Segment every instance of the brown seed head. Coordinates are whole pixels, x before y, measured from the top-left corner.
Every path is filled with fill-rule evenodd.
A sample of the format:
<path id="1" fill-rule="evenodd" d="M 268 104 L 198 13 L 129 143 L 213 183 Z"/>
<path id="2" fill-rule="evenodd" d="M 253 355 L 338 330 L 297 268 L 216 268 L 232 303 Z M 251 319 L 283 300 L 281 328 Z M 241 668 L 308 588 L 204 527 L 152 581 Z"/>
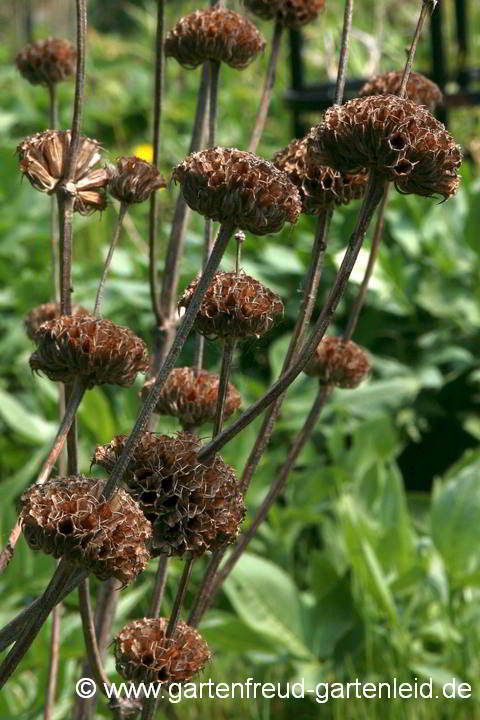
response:
<path id="1" fill-rule="evenodd" d="M 45 322 L 50 321 L 60 317 L 60 303 L 48 302 L 34 308 L 25 316 L 24 323 L 26 334 L 31 340 L 35 341 L 40 327 Z M 89 311 L 80 305 L 74 304 L 72 307 L 72 315 L 80 316 L 91 315 Z"/>
<path id="2" fill-rule="evenodd" d="M 116 165 L 107 165 L 106 168 L 108 175 L 108 189 L 111 195 L 120 201 L 128 204 L 135 203 L 141 203 L 148 199 L 152 193 L 158 189 L 166 187 L 166 181 L 155 166 L 137 157 L 121 157 L 116 160 Z"/>
<path id="3" fill-rule="evenodd" d="M 56 191 L 58 182 L 62 180 L 65 169 L 65 164 L 70 145 L 71 131 L 47 131 L 28 137 L 17 146 L 17 152 L 20 157 L 20 170 L 28 179 L 34 188 L 49 195 Z M 102 189 L 106 186 L 108 179 L 105 168 L 94 168 L 101 158 L 99 142 L 81 136 L 73 182 L 68 185 L 69 191 L 75 195 L 74 209 L 81 214 L 88 214 L 96 210 L 103 210 L 107 204 Z"/>
<path id="4" fill-rule="evenodd" d="M 107 383 L 128 386 L 133 383 L 138 372 L 146 372 L 149 366 L 146 344 L 129 329 L 107 320 L 88 315 L 82 316 L 60 316 L 60 317 L 42 324 L 36 334 L 37 349 L 30 357 L 30 366 L 33 371 L 43 371 L 51 380 L 71 384 L 77 376 L 81 376 L 90 388 L 94 386 Z"/>
<path id="5" fill-rule="evenodd" d="M 368 356 L 364 349 L 352 341 L 345 341 L 338 337 L 326 336 L 321 341 L 317 347 L 313 357 L 305 368 L 305 373 L 319 378 L 320 383 L 324 385 L 335 385 L 341 388 L 356 388 L 367 376 L 371 368 Z"/>
<path id="6" fill-rule="evenodd" d="M 293 29 L 297 29 L 306 24 L 314 20 L 324 8 L 325 0 L 244 0 L 245 6 L 253 13 L 264 19 L 270 19 L 277 18 L 286 27 Z"/>
<path id="7" fill-rule="evenodd" d="M 20 502 L 20 519 L 24 536 L 32 550 L 40 550 L 57 558 L 62 557 L 74 565 L 86 568 L 101 580 L 116 578 L 127 585 L 145 568 L 150 557 L 146 544 L 151 538 L 151 526 L 137 504 L 126 491 L 119 489 L 109 501 L 105 501 L 102 495 L 104 482 L 79 475 L 51 478 L 47 482 L 31 486 L 23 495 Z"/>
<path id="8" fill-rule="evenodd" d="M 208 60 L 223 62 L 237 69 L 242 69 L 248 66 L 265 47 L 265 41 L 263 37 L 249 20 L 235 12 L 220 7 L 198 10 L 180 19 L 174 27 L 167 35 L 165 42 L 165 55 L 173 57 L 183 66 L 187 68 L 194 68 Z"/>
<path id="9" fill-rule="evenodd" d="M 17 55 L 15 60 L 17 68 L 25 79 L 32 84 L 51 85 L 66 79 L 74 73 L 76 68 L 76 48 L 65 39 L 51 37 L 44 40 L 37 41 L 24 47 Z"/>
<path id="10" fill-rule="evenodd" d="M 411 101 L 391 95 L 380 95 L 354 99 L 341 106 L 333 106 L 327 110 L 322 123 L 311 130 L 308 139 L 308 150 L 311 161 L 331 166 L 341 172 L 357 172 L 362 168 L 367 168 L 383 175 L 386 180 L 393 181 L 399 193 L 427 196 L 442 195 L 445 200 L 455 193 L 459 183 L 458 171 L 462 158 L 460 149 L 442 125 L 424 108 Z"/>
<path id="11" fill-rule="evenodd" d="M 238 486 L 235 471 L 218 456 L 202 463 L 198 462 L 197 455 L 201 447 L 199 438 L 186 432 L 171 436 L 143 433 L 124 477 L 128 492 L 137 500 L 153 527 L 152 555 L 162 554 L 181 556 L 188 551 L 196 555 L 217 549 L 235 538 L 245 513 L 243 497 Z M 93 461 L 111 472 L 125 445 L 127 435 L 119 435 L 109 444 L 97 447 Z"/>
<path id="12" fill-rule="evenodd" d="M 168 618 L 145 618 L 129 622 L 115 638 L 115 647 L 116 669 L 123 678 L 131 682 L 166 683 L 188 681 L 210 661 L 211 655 L 205 641 L 197 631 L 182 621 L 178 621 L 175 631 L 170 639 L 166 637 Z"/>
<path id="13" fill-rule="evenodd" d="M 216 273 L 204 296 L 194 324 L 195 330 L 209 338 L 243 338 L 251 336 L 259 337 L 268 332 L 276 321 L 283 317 L 284 308 L 280 297 L 253 278 L 242 272 L 220 272 Z M 179 308 L 188 308 L 198 283 L 197 278 L 189 284 L 178 304 Z"/>
<path id="14" fill-rule="evenodd" d="M 219 147 L 215 147 L 189 155 L 186 159 L 173 170 L 173 179 L 181 183 L 183 195 L 188 205 L 194 210 L 214 220 L 231 224 L 240 229 L 249 231 L 256 235 L 262 235 L 279 232 L 286 221 L 295 223 L 301 210 L 301 203 L 298 191 L 285 174 L 280 171 L 271 163 L 258 157 L 252 153 Z"/>
<path id="15" fill-rule="evenodd" d="M 162 389 L 160 396 L 154 411 L 161 415 L 170 415 L 178 418 L 185 428 L 196 426 L 207 422 L 214 423 L 219 383 L 220 379 L 218 375 L 202 369 L 198 370 L 190 367 L 182 367 L 172 369 Z M 241 406 L 241 397 L 239 391 L 229 382 L 228 386 L 224 409 L 224 417 L 228 418 Z M 145 383 L 142 393 L 142 397 L 146 397 L 154 381 L 150 380 Z"/>
<path id="16" fill-rule="evenodd" d="M 351 201 L 362 197 L 365 191 L 368 177 L 366 172 L 353 175 L 338 172 L 329 167 L 309 162 L 307 150 L 307 138 L 300 140 L 294 140 L 284 149 L 276 153 L 273 158 L 274 165 L 284 172 L 294 184 L 298 188 L 302 202 L 302 212 L 311 215 L 316 215 L 323 211 L 329 204 L 346 205 Z"/>
<path id="17" fill-rule="evenodd" d="M 419 105 L 425 105 L 432 113 L 436 106 L 443 103 L 443 94 L 438 86 L 423 75 L 412 71 L 407 82 L 406 94 L 406 98 Z M 399 92 L 403 75 L 403 71 L 391 71 L 384 74 L 375 76 L 362 87 L 359 93 L 359 97 L 390 94 L 395 96 Z"/>

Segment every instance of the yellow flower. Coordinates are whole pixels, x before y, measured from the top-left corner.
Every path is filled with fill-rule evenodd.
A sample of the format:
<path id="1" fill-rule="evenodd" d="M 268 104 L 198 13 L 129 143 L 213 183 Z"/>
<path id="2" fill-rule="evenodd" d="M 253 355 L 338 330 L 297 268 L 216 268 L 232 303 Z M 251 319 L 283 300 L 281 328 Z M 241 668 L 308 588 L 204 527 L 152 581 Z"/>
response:
<path id="1" fill-rule="evenodd" d="M 141 144 L 134 147 L 133 154 L 137 157 L 147 162 L 152 163 L 153 161 L 153 146 L 150 144 Z"/>

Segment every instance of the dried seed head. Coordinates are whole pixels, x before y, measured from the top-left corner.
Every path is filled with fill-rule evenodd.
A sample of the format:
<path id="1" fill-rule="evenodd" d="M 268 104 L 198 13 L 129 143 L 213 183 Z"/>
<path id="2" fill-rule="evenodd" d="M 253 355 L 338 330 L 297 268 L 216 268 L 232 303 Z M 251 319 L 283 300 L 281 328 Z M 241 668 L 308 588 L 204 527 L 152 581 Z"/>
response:
<path id="1" fill-rule="evenodd" d="M 334 385 L 341 388 L 356 388 L 367 376 L 371 368 L 368 356 L 364 349 L 352 341 L 345 341 L 338 337 L 326 336 L 321 341 L 317 347 L 313 357 L 305 368 L 305 373 L 319 378 L 320 383 L 324 385 Z"/>
<path id="2" fill-rule="evenodd" d="M 106 168 L 108 175 L 108 189 L 111 195 L 123 203 L 141 203 L 148 199 L 155 190 L 166 187 L 166 181 L 155 166 L 135 156 L 131 157 L 121 157 L 116 160 L 116 165 L 107 165 Z"/>
<path id="3" fill-rule="evenodd" d="M 300 140 L 294 140 L 284 149 L 276 153 L 273 158 L 274 165 L 284 172 L 294 184 L 298 188 L 302 202 L 302 212 L 311 215 L 320 214 L 329 204 L 346 205 L 351 201 L 362 197 L 365 191 L 368 177 L 366 172 L 353 175 L 339 172 L 329 167 L 309 162 L 307 150 L 307 138 Z"/>
<path id="4" fill-rule="evenodd" d="M 52 380 L 71 384 L 77 376 L 81 376 L 89 387 L 107 383 L 128 386 L 133 383 L 138 372 L 146 372 L 149 366 L 146 344 L 129 329 L 107 320 L 88 315 L 82 316 L 60 316 L 60 317 L 42 324 L 37 331 L 35 338 L 37 349 L 30 357 L 30 366 L 33 371 L 42 371 Z"/>
<path id="5" fill-rule="evenodd" d="M 265 41 L 263 37 L 249 20 L 235 12 L 220 7 L 198 10 L 180 19 L 174 27 L 167 35 L 165 42 L 165 53 L 167 57 L 174 57 L 183 67 L 194 68 L 208 60 L 223 62 L 237 69 L 242 69 L 248 66 L 265 47 Z"/>
<path id="6" fill-rule="evenodd" d="M 17 54 L 15 62 L 18 69 L 23 77 L 32 84 L 51 85 L 66 79 L 74 73 L 76 68 L 76 48 L 65 39 L 51 37 L 44 40 L 37 41 L 25 47 Z"/>
<path id="7" fill-rule="evenodd" d="M 47 482 L 31 486 L 23 495 L 20 502 L 20 519 L 24 536 L 32 550 L 40 550 L 57 558 L 62 557 L 74 565 L 86 568 L 101 580 L 116 578 L 127 585 L 145 568 L 150 557 L 146 544 L 151 538 L 151 526 L 137 504 L 126 491 L 120 489 L 108 502 L 102 497 L 103 481 L 78 475 L 50 478 Z"/>
<path id="8" fill-rule="evenodd" d="M 34 308 L 25 317 L 24 322 L 26 334 L 31 340 L 35 341 L 40 327 L 45 322 L 50 321 L 60 317 L 60 303 L 48 302 Z M 80 305 L 74 304 L 72 307 L 72 315 L 80 316 L 91 315 L 89 311 Z"/>
<path id="9" fill-rule="evenodd" d="M 297 29 L 306 24 L 314 20 L 324 8 L 325 0 L 244 0 L 245 6 L 253 13 L 264 19 L 271 19 L 276 18 L 286 27 L 293 29 Z"/>
<path id="10" fill-rule="evenodd" d="M 168 618 L 145 618 L 128 623 L 115 638 L 115 647 L 116 669 L 123 678 L 131 682 L 162 683 L 183 682 L 187 681 L 204 668 L 211 658 L 207 643 L 197 631 L 182 621 L 178 621 L 175 631 L 170 639 L 166 637 Z"/>
<path id="11" fill-rule="evenodd" d="M 250 336 L 260 337 L 270 330 L 274 323 L 283 317 L 284 308 L 280 297 L 253 278 L 242 272 L 216 272 L 206 292 L 194 323 L 195 330 L 209 338 L 242 338 Z M 197 278 L 189 284 L 177 306 L 187 308 L 199 282 Z"/>
<path id="12" fill-rule="evenodd" d="M 460 149 L 442 125 L 424 108 L 411 101 L 391 95 L 379 95 L 353 99 L 342 106 L 334 106 L 328 109 L 321 124 L 312 129 L 308 137 L 308 150 L 311 161 L 328 165 L 341 172 L 356 172 L 365 167 L 381 174 L 388 180 L 393 181 L 398 191 L 405 194 L 416 194 L 427 197 L 439 194 L 446 200 L 455 193 L 459 183 L 458 170 L 462 158 Z"/>
<path id="13" fill-rule="evenodd" d="M 173 170 L 173 179 L 181 183 L 183 195 L 188 205 L 194 210 L 214 220 L 235 225 L 238 228 L 249 231 L 256 235 L 262 235 L 279 232 L 286 221 L 295 223 L 301 210 L 301 203 L 298 191 L 285 174 L 280 171 L 271 163 L 258 157 L 252 153 L 219 147 L 215 147 L 189 155 L 186 159 Z"/>
<path id="14" fill-rule="evenodd" d="M 160 396 L 154 411 L 161 415 L 170 415 L 178 418 L 185 428 L 196 426 L 207 422 L 212 423 L 215 417 L 219 383 L 220 379 L 218 375 L 202 369 L 198 370 L 190 367 L 182 367 L 172 369 L 162 389 Z M 241 397 L 239 391 L 229 382 L 225 402 L 224 415 L 225 419 L 233 414 L 241 406 Z M 154 381 L 149 379 L 145 384 L 141 396 L 146 397 Z"/>
<path id="15" fill-rule="evenodd" d="M 124 476 L 128 492 L 137 500 L 153 527 L 152 555 L 162 554 L 182 556 L 187 550 L 198 556 L 207 551 L 213 551 L 233 540 L 244 517 L 245 508 L 234 470 L 218 456 L 201 463 L 196 459 L 201 446 L 198 437 L 184 432 L 171 436 L 143 433 Z M 111 472 L 125 445 L 127 435 L 119 435 L 109 444 L 97 447 L 93 461 Z"/>
<path id="16" fill-rule="evenodd" d="M 17 146 L 17 152 L 20 157 L 20 170 L 28 179 L 34 188 L 51 195 L 56 190 L 58 183 L 62 180 L 71 139 L 71 131 L 54 131 L 48 130 L 27 138 Z M 75 195 L 74 209 L 81 214 L 88 214 L 96 210 L 103 210 L 106 205 L 105 195 L 102 189 L 106 186 L 108 179 L 106 170 L 102 168 L 94 168 L 101 158 L 99 142 L 85 137 L 80 137 L 80 141 L 74 177 L 73 182 L 68 185 L 68 191 Z"/>
<path id="17" fill-rule="evenodd" d="M 432 113 L 436 106 L 443 103 L 443 96 L 439 87 L 423 75 L 412 71 L 407 82 L 406 94 L 406 98 L 419 105 L 425 105 Z M 390 94 L 395 96 L 399 92 L 403 75 L 403 71 L 391 71 L 384 74 L 375 76 L 362 87 L 359 93 L 359 97 Z"/>

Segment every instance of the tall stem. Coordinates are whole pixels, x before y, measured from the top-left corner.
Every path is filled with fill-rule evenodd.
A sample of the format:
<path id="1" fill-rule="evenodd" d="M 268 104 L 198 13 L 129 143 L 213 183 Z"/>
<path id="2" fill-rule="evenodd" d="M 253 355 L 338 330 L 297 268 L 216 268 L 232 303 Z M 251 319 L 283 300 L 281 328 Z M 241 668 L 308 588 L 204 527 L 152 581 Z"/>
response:
<path id="1" fill-rule="evenodd" d="M 10 562 L 13 556 L 16 544 L 21 533 L 21 525 L 20 520 L 17 520 L 16 523 L 10 533 L 9 538 L 7 544 L 3 550 L 0 554 L 0 576 L 4 573 Z"/>
<path id="2" fill-rule="evenodd" d="M 162 605 L 167 578 L 168 570 L 168 556 L 163 555 L 159 558 L 155 580 L 154 589 L 152 596 L 150 608 L 150 616 L 156 618 L 160 616 L 161 605 Z"/>
<path id="3" fill-rule="evenodd" d="M 260 102 L 257 112 L 255 123 L 250 140 L 248 148 L 250 152 L 255 153 L 264 130 L 268 114 L 271 97 L 275 83 L 277 67 L 283 31 L 283 24 L 277 19 L 274 26 L 270 56 Z"/>
<path id="4" fill-rule="evenodd" d="M 100 316 L 102 311 L 102 305 L 105 286 L 114 252 L 119 239 L 124 218 L 128 208 L 127 202 L 121 202 L 119 211 L 113 236 L 105 262 L 101 279 L 98 286 L 94 308 L 93 314 L 96 316 Z M 156 194 L 153 192 L 152 196 Z"/>
<path id="5" fill-rule="evenodd" d="M 109 684 L 103 665 L 99 647 L 98 647 L 93 614 L 91 604 L 88 577 L 79 585 L 79 604 L 85 645 L 90 667 L 97 683 L 97 687 L 103 692 L 105 692 L 105 686 Z"/>
<path id="6" fill-rule="evenodd" d="M 73 180 L 75 174 L 76 160 L 79 145 L 84 105 L 85 75 L 86 44 L 87 28 L 87 0 L 76 0 L 76 16 L 77 30 L 76 43 L 77 59 L 73 116 L 71 128 L 71 140 L 69 150 L 65 164 L 65 170 L 63 182 L 67 183 Z"/>
<path id="7" fill-rule="evenodd" d="M 53 608 L 52 615 L 52 624 L 50 644 L 50 653 L 48 673 L 48 679 L 45 691 L 44 720 L 52 720 L 55 703 L 59 659 L 61 608 L 60 603 Z"/>
<path id="8" fill-rule="evenodd" d="M 398 92 L 399 97 L 405 97 L 408 82 L 412 69 L 418 43 L 423 27 L 425 21 L 428 15 L 433 12 L 437 4 L 437 0 L 422 0 L 422 6 L 416 28 L 405 66 L 400 88 Z"/>
<path id="9" fill-rule="evenodd" d="M 229 338 L 225 340 L 224 345 L 219 384 L 218 389 L 216 410 L 212 437 L 216 437 L 222 429 L 224 417 L 224 411 L 233 357 L 236 343 L 234 339 Z"/>
<path id="10" fill-rule="evenodd" d="M 343 28 L 337 77 L 334 104 L 341 105 L 343 101 L 344 91 L 348 65 L 349 43 L 352 25 L 353 9 L 353 0 L 346 0 L 345 4 Z"/>

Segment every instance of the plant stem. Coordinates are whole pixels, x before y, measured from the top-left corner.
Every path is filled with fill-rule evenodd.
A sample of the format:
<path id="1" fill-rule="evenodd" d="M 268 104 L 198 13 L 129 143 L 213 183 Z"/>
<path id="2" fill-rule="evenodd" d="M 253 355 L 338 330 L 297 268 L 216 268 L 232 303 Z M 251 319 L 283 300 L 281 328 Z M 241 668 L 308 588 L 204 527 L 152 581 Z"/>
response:
<path id="1" fill-rule="evenodd" d="M 412 69 L 418 43 L 427 15 L 433 13 L 437 3 L 437 0 L 422 0 L 422 6 L 416 28 L 405 66 L 401 84 L 398 94 L 399 97 L 405 97 L 408 82 Z"/>
<path id="2" fill-rule="evenodd" d="M 236 344 L 235 339 L 230 338 L 225 340 L 224 345 L 222 360 L 215 415 L 212 437 L 216 437 L 221 431 L 223 425 L 225 402 L 228 391 L 228 387 L 234 351 Z"/>
<path id="3" fill-rule="evenodd" d="M 45 692 L 44 720 L 52 720 L 55 702 L 59 657 L 61 610 L 61 605 L 59 604 L 53 608 L 52 615 L 52 623 L 50 647 L 50 653 L 48 675 L 48 680 Z"/>
<path id="4" fill-rule="evenodd" d="M 283 24 L 277 19 L 274 26 L 270 56 L 260 102 L 257 112 L 255 123 L 252 133 L 248 148 L 249 152 L 255 153 L 264 130 L 267 118 L 272 93 L 275 83 L 277 67 L 283 30 Z"/>
<path id="5" fill-rule="evenodd" d="M 348 62 L 349 48 L 349 41 L 352 27 L 353 7 L 353 0 L 346 0 L 345 4 L 343 28 L 338 69 L 334 103 L 336 105 L 341 105 L 343 101 Z"/>
<path id="6" fill-rule="evenodd" d="M 54 131 L 57 127 L 58 121 L 58 109 L 56 87 L 56 83 L 49 83 L 47 87 L 48 92 L 49 96 L 49 129 Z"/>
<path id="7" fill-rule="evenodd" d="M 73 116 L 71 130 L 71 140 L 69 150 L 65 164 L 65 171 L 63 179 L 63 183 L 67 183 L 73 180 L 75 174 L 76 164 L 76 160 L 80 138 L 80 133 L 83 116 L 84 102 L 85 76 L 86 40 L 87 32 L 87 0 L 76 0 L 76 12 L 77 34 L 76 41 L 77 59 Z"/>
<path id="8" fill-rule="evenodd" d="M 113 236 L 105 262 L 101 279 L 98 286 L 94 308 L 93 314 L 96 316 L 100 316 L 101 314 L 103 298 L 105 286 L 114 252 L 119 239 L 124 218 L 128 208 L 128 204 L 124 202 L 121 202 L 119 211 Z M 156 194 L 153 192 L 151 198 Z"/>
<path id="9" fill-rule="evenodd" d="M 16 544 L 21 533 L 21 524 L 19 520 L 17 520 L 12 530 L 11 530 L 7 544 L 4 549 L 0 554 L 0 576 L 4 573 L 10 562 L 13 556 L 15 549 Z"/>
<path id="10" fill-rule="evenodd" d="M 86 651 L 90 667 L 97 684 L 97 688 L 105 694 L 105 686 L 110 685 L 103 666 L 100 651 L 98 646 L 93 615 L 90 598 L 89 582 L 87 577 L 80 585 L 78 590 L 79 594 L 79 605 Z"/>
<path id="11" fill-rule="evenodd" d="M 157 619 L 160 615 L 160 611 L 163 599 L 168 572 L 168 556 L 162 555 L 159 559 L 155 580 L 154 589 L 151 600 L 150 611 L 150 616 Z"/>

